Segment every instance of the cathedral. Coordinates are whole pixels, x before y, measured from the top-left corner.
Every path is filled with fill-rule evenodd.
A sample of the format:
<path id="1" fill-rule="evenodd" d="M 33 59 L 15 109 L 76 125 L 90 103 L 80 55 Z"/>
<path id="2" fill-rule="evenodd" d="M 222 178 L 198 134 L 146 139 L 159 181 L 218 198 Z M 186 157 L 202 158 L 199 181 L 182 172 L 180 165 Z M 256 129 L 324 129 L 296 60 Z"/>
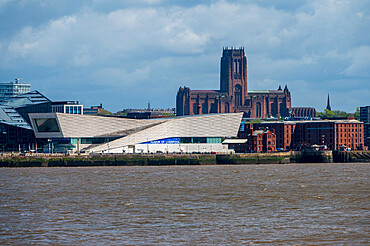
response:
<path id="1" fill-rule="evenodd" d="M 200 114 L 217 113 L 244 112 L 244 117 L 251 118 L 266 118 L 279 115 L 284 117 L 289 115 L 289 111 L 291 107 L 291 95 L 286 85 L 284 89 L 280 87 L 276 90 L 262 90 L 248 91 L 247 68 L 247 60 L 245 55 L 244 48 L 224 48 L 221 59 L 220 84 L 220 90 L 192 90 L 187 87 L 180 87 L 177 93 L 176 104 L 176 112 L 177 116 Z"/>

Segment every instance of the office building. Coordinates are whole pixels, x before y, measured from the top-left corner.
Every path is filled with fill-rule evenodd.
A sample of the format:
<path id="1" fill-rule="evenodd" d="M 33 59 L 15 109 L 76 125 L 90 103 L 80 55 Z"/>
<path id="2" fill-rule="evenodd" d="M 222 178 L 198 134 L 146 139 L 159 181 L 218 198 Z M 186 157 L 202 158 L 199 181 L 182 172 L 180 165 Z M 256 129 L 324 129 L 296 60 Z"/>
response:
<path id="1" fill-rule="evenodd" d="M 31 86 L 31 84 L 27 83 L 20 83 L 20 79 L 15 79 L 15 81 L 13 82 L 0 82 L 0 101 L 4 101 L 13 97 L 30 92 Z"/>
<path id="2" fill-rule="evenodd" d="M 79 104 L 79 102 L 77 101 L 59 101 L 55 102 L 52 102 L 52 112 L 60 113 L 73 114 L 84 114 L 83 105 Z"/>
<path id="3" fill-rule="evenodd" d="M 364 141 L 366 146 L 370 146 L 370 106 L 366 106 L 364 107 L 360 107 L 360 121 L 364 123 Z"/>
<path id="4" fill-rule="evenodd" d="M 0 103 L 0 146 L 2 151 L 14 151 L 35 150 L 43 145 L 43 140 L 37 140 L 31 126 L 28 114 L 37 112 L 44 113 L 51 112 L 51 101 L 43 95 L 37 91 L 31 91 L 31 92 L 13 97 Z"/>

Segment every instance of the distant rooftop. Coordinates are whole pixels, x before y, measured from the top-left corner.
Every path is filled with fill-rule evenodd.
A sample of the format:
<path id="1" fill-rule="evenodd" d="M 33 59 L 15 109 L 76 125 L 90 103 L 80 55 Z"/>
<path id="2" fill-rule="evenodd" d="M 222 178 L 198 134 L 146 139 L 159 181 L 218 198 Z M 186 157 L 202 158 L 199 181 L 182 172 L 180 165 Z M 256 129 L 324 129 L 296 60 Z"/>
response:
<path id="1" fill-rule="evenodd" d="M 50 100 L 36 90 L 28 93 L 16 96 L 0 103 L 0 123 L 21 127 L 27 129 L 31 129 L 31 127 L 23 117 L 17 112 L 16 108 L 48 102 L 50 102 Z"/>

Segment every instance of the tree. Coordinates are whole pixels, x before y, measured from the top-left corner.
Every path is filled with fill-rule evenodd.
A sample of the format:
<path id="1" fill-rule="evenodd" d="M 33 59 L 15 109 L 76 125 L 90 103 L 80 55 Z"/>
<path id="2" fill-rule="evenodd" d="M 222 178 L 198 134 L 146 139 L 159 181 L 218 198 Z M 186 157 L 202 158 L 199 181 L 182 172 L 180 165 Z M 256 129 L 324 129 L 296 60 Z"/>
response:
<path id="1" fill-rule="evenodd" d="M 356 120 L 360 120 L 360 109 L 358 106 L 355 113 L 354 112 L 354 117 Z"/>
<path id="2" fill-rule="evenodd" d="M 327 109 L 326 108 L 324 112 L 319 112 L 318 115 L 321 118 L 325 118 L 342 117 L 353 117 L 358 120 L 359 120 L 360 111 L 358 107 L 355 113 L 348 113 L 343 111 L 337 110 L 331 111 Z"/>

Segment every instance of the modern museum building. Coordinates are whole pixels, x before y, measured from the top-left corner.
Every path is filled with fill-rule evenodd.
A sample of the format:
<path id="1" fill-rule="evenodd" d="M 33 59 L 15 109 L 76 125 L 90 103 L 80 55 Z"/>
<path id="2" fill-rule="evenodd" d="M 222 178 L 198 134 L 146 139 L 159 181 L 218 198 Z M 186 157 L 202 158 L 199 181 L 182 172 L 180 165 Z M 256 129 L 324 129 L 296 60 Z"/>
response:
<path id="1" fill-rule="evenodd" d="M 113 117 L 81 115 L 58 113 L 31 113 L 29 116 L 36 138 L 48 139 L 49 145 L 53 152 L 67 152 L 74 153 L 78 152 L 91 153 L 194 153 L 226 153 L 230 152 L 227 146 L 222 144 L 223 139 L 236 137 L 242 120 L 243 113 L 208 114 L 178 117 L 154 119 L 133 119 L 117 117 Z"/>

